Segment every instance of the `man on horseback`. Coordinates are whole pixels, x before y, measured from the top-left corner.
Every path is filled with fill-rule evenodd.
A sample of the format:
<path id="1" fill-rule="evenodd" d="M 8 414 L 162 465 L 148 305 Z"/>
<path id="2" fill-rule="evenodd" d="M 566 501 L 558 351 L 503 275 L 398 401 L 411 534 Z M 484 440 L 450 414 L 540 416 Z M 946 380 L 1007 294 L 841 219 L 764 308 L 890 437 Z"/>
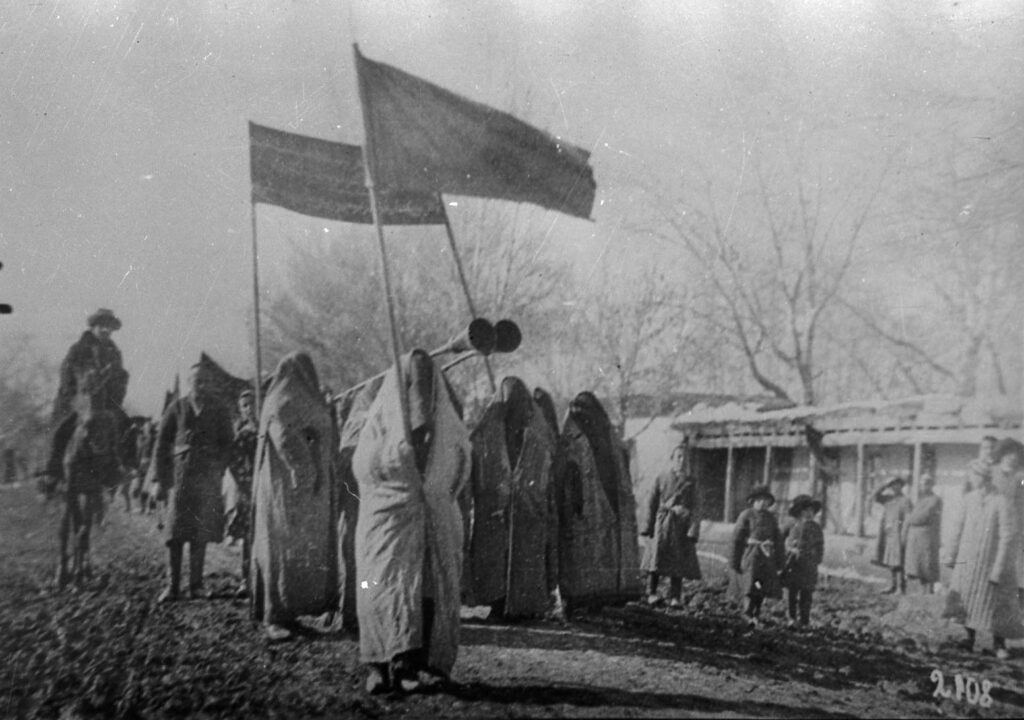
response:
<path id="1" fill-rule="evenodd" d="M 130 421 L 121 406 L 126 391 L 128 374 L 123 367 L 120 351 L 109 337 L 122 324 L 110 309 L 100 309 L 88 318 L 89 328 L 69 350 L 62 364 L 60 385 L 52 414 L 54 431 L 46 473 L 50 477 L 45 490 L 52 494 L 59 486 L 65 503 L 59 531 L 60 559 L 56 581 L 58 588 L 63 588 L 70 579 L 80 583 L 89 576 L 89 537 L 92 524 L 103 515 L 102 493 L 115 487 L 123 481 L 123 437 Z"/>
<path id="2" fill-rule="evenodd" d="M 47 469 L 52 482 L 63 477 L 63 462 L 64 454 L 82 408 L 76 407 L 84 396 L 90 398 L 90 410 L 105 410 L 115 412 L 121 421 L 121 428 L 126 430 L 128 418 L 121 407 L 126 393 L 129 375 L 123 366 L 121 352 L 111 338 L 112 333 L 121 328 L 121 322 L 110 309 L 101 308 L 87 318 L 88 328 L 70 348 L 61 365 L 60 383 L 51 418 L 51 427 L 55 428 Z"/>

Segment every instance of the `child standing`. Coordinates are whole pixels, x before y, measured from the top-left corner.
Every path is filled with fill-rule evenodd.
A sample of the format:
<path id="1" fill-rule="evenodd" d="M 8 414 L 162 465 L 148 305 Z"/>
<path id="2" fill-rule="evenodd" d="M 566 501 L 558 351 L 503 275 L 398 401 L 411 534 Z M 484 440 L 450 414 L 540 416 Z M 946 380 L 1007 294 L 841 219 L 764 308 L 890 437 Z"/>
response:
<path id="1" fill-rule="evenodd" d="M 814 519 L 822 507 L 822 503 L 806 495 L 798 495 L 792 502 L 789 513 L 795 520 L 783 533 L 786 560 L 781 577 L 782 583 L 787 592 L 789 625 L 809 626 L 810 607 L 817 581 L 818 567 L 823 558 L 824 540 L 822 528 Z"/>
<path id="2" fill-rule="evenodd" d="M 775 502 L 775 497 L 766 486 L 754 489 L 748 497 L 749 508 L 743 511 L 737 519 L 733 536 L 732 567 L 737 576 L 736 595 L 746 599 L 745 612 L 752 626 L 757 626 L 761 606 L 765 597 L 776 598 L 780 596 L 778 574 L 783 557 L 783 547 L 781 533 L 775 515 L 768 510 Z"/>

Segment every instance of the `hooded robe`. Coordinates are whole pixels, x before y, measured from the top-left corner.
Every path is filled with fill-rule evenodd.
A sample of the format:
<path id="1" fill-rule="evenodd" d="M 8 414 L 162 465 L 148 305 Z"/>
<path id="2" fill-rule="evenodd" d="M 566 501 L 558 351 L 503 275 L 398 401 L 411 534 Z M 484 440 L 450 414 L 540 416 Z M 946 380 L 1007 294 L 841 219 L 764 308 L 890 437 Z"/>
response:
<path id="1" fill-rule="evenodd" d="M 423 351 L 414 351 L 402 359 L 408 391 L 409 422 L 413 447 L 405 440 L 401 401 L 394 367 L 389 370 L 366 418 L 352 461 L 353 473 L 359 484 L 359 513 L 355 536 L 357 596 L 361 661 L 368 663 L 386 663 L 405 652 L 426 648 L 424 660 L 430 669 L 448 675 L 454 664 L 458 648 L 463 525 L 457 497 L 470 476 L 470 449 L 468 434 L 452 403 L 447 384 L 437 367 Z M 433 615 L 425 638 L 425 599 L 432 599 Z"/>
<path id="2" fill-rule="evenodd" d="M 338 424 L 340 428 L 338 481 L 337 485 L 338 503 L 337 509 L 338 575 L 339 610 L 345 626 L 353 630 L 358 623 L 356 609 L 356 580 L 355 535 L 359 512 L 359 486 L 352 469 L 352 460 L 367 413 L 381 387 L 383 375 L 358 388 L 343 395 L 338 406 Z"/>
<path id="3" fill-rule="evenodd" d="M 561 457 L 558 470 L 559 544 L 559 576 L 562 595 L 570 603 L 575 599 L 630 596 L 640 592 L 640 583 L 635 500 L 625 462 L 625 455 L 603 408 L 591 392 L 582 392 L 574 399 L 563 427 L 560 445 Z"/>
<path id="4" fill-rule="evenodd" d="M 254 495 L 252 565 L 254 617 L 267 623 L 293 622 L 299 615 L 315 615 L 335 608 L 337 595 L 336 544 L 334 533 L 334 489 L 332 456 L 336 442 L 329 410 L 320 392 L 316 370 L 307 354 L 295 351 L 280 360 L 262 407 Z"/>
<path id="5" fill-rule="evenodd" d="M 473 522 L 467 568 L 470 576 L 469 592 L 475 604 L 489 604 L 504 600 L 504 613 L 509 616 L 541 615 L 548 609 L 547 547 L 550 523 L 548 501 L 554 445 L 549 426 L 526 386 L 516 377 L 505 378 L 473 433 L 474 469 L 472 486 Z"/>

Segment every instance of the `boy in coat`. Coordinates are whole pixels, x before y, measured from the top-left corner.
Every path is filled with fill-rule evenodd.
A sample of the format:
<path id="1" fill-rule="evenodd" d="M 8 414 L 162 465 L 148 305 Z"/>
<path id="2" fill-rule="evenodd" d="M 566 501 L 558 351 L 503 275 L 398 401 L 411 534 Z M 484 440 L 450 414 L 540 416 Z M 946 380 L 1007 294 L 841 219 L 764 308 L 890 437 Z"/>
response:
<path id="1" fill-rule="evenodd" d="M 794 627 L 798 622 L 801 626 L 809 625 L 810 609 L 817 581 L 818 567 L 823 559 L 824 539 L 822 528 L 814 519 L 822 507 L 821 502 L 806 495 L 798 495 L 793 501 L 789 512 L 796 522 L 788 525 L 783 535 L 786 558 L 781 577 L 782 583 L 787 590 L 789 624 Z"/>
<path id="2" fill-rule="evenodd" d="M 738 595 L 746 599 L 745 612 L 752 626 L 757 626 L 760 610 L 765 597 L 776 598 L 780 596 L 778 575 L 783 559 L 783 543 L 778 521 L 769 509 L 775 502 L 775 496 L 764 486 L 754 489 L 748 497 L 751 507 L 743 511 L 737 519 L 733 536 L 731 565 L 737 577 L 738 584 L 736 588 Z"/>
<path id="3" fill-rule="evenodd" d="M 889 568 L 892 576 L 891 585 L 883 594 L 892 594 L 898 591 L 903 595 L 906 590 L 906 579 L 903 571 L 905 552 L 904 540 L 905 536 L 903 532 L 907 517 L 913 509 L 911 501 L 903 495 L 904 479 L 897 477 L 875 492 L 874 501 L 885 506 L 878 533 L 874 564 Z"/>
<path id="4" fill-rule="evenodd" d="M 687 446 L 683 444 L 674 449 L 671 456 L 672 470 L 658 475 L 649 496 L 640 536 L 649 538 L 640 568 L 647 573 L 647 604 L 654 605 L 659 603 L 658 587 L 661 574 L 670 577 L 670 607 L 681 607 L 682 580 L 702 578 L 696 551 L 700 527 L 700 519 L 696 514 L 695 481 L 686 472 Z"/>

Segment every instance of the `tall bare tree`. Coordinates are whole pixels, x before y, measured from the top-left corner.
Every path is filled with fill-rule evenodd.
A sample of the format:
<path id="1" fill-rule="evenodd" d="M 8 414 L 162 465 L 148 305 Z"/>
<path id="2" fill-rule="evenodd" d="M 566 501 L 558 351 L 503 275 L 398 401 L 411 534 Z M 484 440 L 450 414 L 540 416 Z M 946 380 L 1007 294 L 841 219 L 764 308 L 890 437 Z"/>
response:
<path id="1" fill-rule="evenodd" d="M 819 399 L 819 348 L 822 328 L 846 282 L 886 175 L 886 163 L 868 180 L 864 191 L 853 191 L 823 161 L 815 162 L 801 150 L 774 164 L 756 148 L 745 153 L 740 182 L 724 182 L 705 171 L 673 197 L 662 194 L 655 201 L 665 221 L 652 231 L 685 249 L 687 256 L 699 265 L 715 301 L 705 319 L 723 332 L 742 354 L 749 372 L 758 385 L 780 399 L 814 405 Z"/>

